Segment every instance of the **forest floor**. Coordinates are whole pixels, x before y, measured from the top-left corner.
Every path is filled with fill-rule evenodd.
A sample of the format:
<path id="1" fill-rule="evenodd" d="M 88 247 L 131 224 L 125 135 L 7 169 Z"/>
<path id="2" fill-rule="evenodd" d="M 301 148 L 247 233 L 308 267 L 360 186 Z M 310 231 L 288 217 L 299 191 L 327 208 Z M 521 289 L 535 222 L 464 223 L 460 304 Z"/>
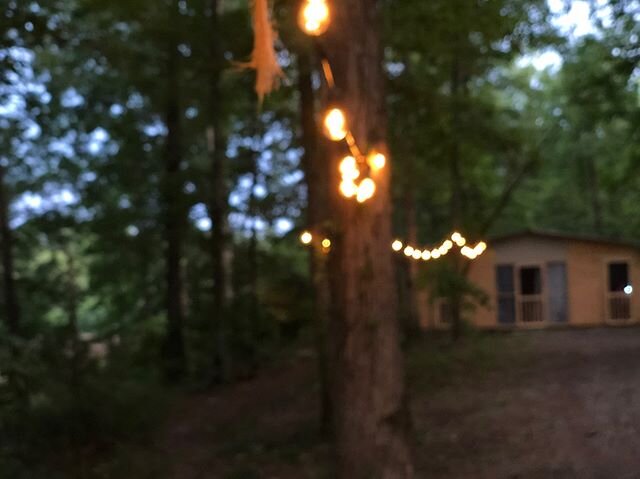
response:
<path id="1" fill-rule="evenodd" d="M 491 479 L 640 478 L 640 329 L 597 329 L 591 330 L 530 332 L 473 336 L 452 347 L 445 338 L 427 338 L 416 342 L 409 353 L 409 376 L 416 443 L 418 477 Z M 177 403 L 153 449 L 163 459 L 162 473 L 153 476 L 174 479 L 296 479 L 332 477 L 330 448 L 318 435 L 315 367 L 311 355 L 304 351 L 294 360 L 274 365 L 254 379 L 209 394 L 185 397 Z"/>

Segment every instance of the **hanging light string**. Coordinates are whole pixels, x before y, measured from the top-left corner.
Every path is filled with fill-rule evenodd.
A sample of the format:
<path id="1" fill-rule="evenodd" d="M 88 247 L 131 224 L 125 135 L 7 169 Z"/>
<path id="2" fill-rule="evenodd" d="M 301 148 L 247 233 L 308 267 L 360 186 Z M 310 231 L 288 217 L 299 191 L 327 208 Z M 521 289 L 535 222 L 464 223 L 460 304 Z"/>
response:
<path id="1" fill-rule="evenodd" d="M 377 186 L 372 176 L 386 166 L 386 157 L 381 153 L 375 150 L 371 150 L 365 155 L 358 146 L 355 138 L 349 127 L 348 117 L 340 105 L 332 104 L 327 110 L 323 119 L 323 132 L 332 142 L 345 142 L 351 154 L 342 158 L 339 167 L 341 178 L 339 191 L 345 198 L 354 199 L 359 203 L 363 203 L 372 198 L 375 194 Z M 331 11 L 326 0 L 305 0 L 299 12 L 298 21 L 300 28 L 307 34 L 313 37 L 318 37 L 324 34 L 329 27 L 331 20 Z M 328 58 L 323 53 L 321 62 L 322 70 L 325 80 L 330 92 L 335 92 L 336 86 L 332 69 Z"/>
<path id="2" fill-rule="evenodd" d="M 458 232 L 455 232 L 438 246 L 433 248 L 424 248 L 404 243 L 399 240 L 395 240 L 391 246 L 394 252 L 403 254 L 409 258 L 418 261 L 425 261 L 436 260 L 445 256 L 456 246 L 459 250 L 460 254 L 470 260 L 474 260 L 483 254 L 487 248 L 487 244 L 483 241 L 478 242 L 475 246 L 469 246 L 465 237 Z"/>
<path id="3" fill-rule="evenodd" d="M 465 237 L 458 232 L 454 232 L 451 236 L 442 242 L 439 246 L 432 248 L 422 248 L 403 243 L 401 240 L 397 239 L 392 243 L 391 248 L 395 253 L 404 254 L 407 258 L 419 261 L 425 261 L 436 260 L 445 257 L 450 251 L 456 247 L 459 249 L 460 254 L 470 260 L 474 260 L 481 256 L 487 249 L 487 244 L 483 241 L 478 242 L 474 247 L 469 246 Z M 299 239 L 303 245 L 317 247 L 325 254 L 329 253 L 332 245 L 331 240 L 324 235 L 314 234 L 307 230 L 300 235 Z"/>
<path id="4" fill-rule="evenodd" d="M 305 231 L 299 236 L 300 241 L 303 245 L 318 248 L 322 253 L 327 254 L 330 252 L 332 244 L 331 240 L 324 235 L 314 235 L 309 231 Z"/>

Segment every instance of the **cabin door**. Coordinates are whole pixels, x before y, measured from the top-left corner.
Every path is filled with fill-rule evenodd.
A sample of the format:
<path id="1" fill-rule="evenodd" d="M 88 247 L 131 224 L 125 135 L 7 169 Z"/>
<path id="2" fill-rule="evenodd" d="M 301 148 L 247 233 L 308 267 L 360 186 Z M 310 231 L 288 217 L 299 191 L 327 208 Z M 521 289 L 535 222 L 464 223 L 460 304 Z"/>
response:
<path id="1" fill-rule="evenodd" d="M 629 263 L 622 261 L 608 263 L 607 272 L 608 277 L 607 286 L 607 298 L 608 318 L 613 322 L 627 321 L 631 319 L 631 296 L 633 292 L 633 288 L 631 284 L 629 270 Z"/>
<path id="2" fill-rule="evenodd" d="M 566 264 L 563 262 L 552 262 L 547 265 L 549 312 L 549 318 L 552 323 L 564 323 L 568 321 L 568 302 L 567 300 L 568 294 Z"/>
<path id="3" fill-rule="evenodd" d="M 520 323 L 529 324 L 536 324 L 544 321 L 545 318 L 544 309 L 542 277 L 541 268 L 538 266 L 524 266 L 519 269 L 519 306 L 518 310 Z"/>

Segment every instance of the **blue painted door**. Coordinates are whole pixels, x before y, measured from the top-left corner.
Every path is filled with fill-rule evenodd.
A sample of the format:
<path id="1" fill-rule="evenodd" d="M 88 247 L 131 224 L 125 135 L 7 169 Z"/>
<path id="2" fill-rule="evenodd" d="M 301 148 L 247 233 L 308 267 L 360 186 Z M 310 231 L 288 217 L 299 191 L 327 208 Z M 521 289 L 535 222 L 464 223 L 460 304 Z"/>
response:
<path id="1" fill-rule="evenodd" d="M 514 265 L 498 265 L 496 269 L 498 312 L 498 324 L 515 324 L 516 320 L 515 287 Z"/>
<path id="2" fill-rule="evenodd" d="M 566 264 L 563 262 L 553 262 L 548 264 L 547 268 L 548 282 L 549 316 L 551 322 L 558 323 L 564 323 L 568 321 L 568 290 Z"/>

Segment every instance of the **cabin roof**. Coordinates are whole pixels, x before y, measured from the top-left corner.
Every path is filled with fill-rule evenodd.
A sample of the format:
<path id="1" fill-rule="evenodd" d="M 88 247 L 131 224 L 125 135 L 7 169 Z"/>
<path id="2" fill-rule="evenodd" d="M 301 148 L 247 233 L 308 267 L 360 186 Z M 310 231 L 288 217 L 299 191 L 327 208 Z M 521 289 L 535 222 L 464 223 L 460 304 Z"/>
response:
<path id="1" fill-rule="evenodd" d="M 506 242 L 517 239 L 527 237 L 533 237 L 559 241 L 566 241 L 583 242 L 603 244 L 607 245 L 624 246 L 636 249 L 640 249 L 640 242 L 623 239 L 604 236 L 591 235 L 570 233 L 546 230 L 526 229 L 502 235 L 498 235 L 489 239 L 493 244 Z"/>

